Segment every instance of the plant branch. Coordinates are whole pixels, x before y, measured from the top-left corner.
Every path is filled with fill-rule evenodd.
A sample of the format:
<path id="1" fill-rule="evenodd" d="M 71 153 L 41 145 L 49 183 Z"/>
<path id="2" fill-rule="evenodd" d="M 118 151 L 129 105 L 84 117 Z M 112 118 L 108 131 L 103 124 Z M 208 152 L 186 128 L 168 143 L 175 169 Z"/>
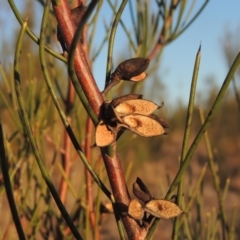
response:
<path id="1" fill-rule="evenodd" d="M 98 185 L 108 198 L 110 199 L 112 198 L 111 193 L 102 182 L 89 164 L 87 159 L 82 150 L 79 143 L 78 142 L 76 136 L 75 136 L 69 123 L 67 120 L 63 110 L 62 110 L 61 106 L 53 89 L 50 79 L 45 60 L 44 53 L 43 48 L 44 50 L 44 44 L 42 43 L 39 50 L 40 54 L 40 60 L 44 77 L 47 86 L 60 117 L 69 136 L 72 142 L 72 143 L 78 154 L 85 166 L 91 174 L 93 178 Z M 40 33 L 44 36 L 44 30 Z"/>
<path id="2" fill-rule="evenodd" d="M 63 204 L 60 199 L 58 194 L 55 188 L 45 167 L 36 142 L 31 126 L 29 121 L 22 94 L 20 82 L 19 63 L 20 59 L 20 55 L 22 48 L 22 42 L 25 31 L 25 27 L 26 23 L 22 25 L 21 31 L 18 40 L 15 54 L 14 65 L 14 76 L 16 93 L 19 105 L 22 122 L 25 129 L 34 153 L 37 162 L 41 171 L 43 177 L 48 187 L 48 188 L 52 195 L 62 215 L 73 234 L 77 239 L 82 239 L 82 238 L 78 231 L 71 220 L 71 219 Z M 41 46 L 41 42 L 40 40 L 40 44 Z M 45 10 L 46 11 L 47 7 Z"/>
<path id="3" fill-rule="evenodd" d="M 66 0 L 61 0 L 58 6 L 53 3 L 53 7 L 59 26 L 60 30 L 66 45 L 69 50 L 69 64 L 68 62 L 70 76 L 74 75 L 73 71 L 71 67 L 71 59 L 73 59 L 75 70 L 77 77 L 86 96 L 92 109 L 98 118 L 100 111 L 100 107 L 103 101 L 103 98 L 97 86 L 94 78 L 90 69 L 89 65 L 82 47 L 79 40 L 80 36 L 75 36 L 75 40 L 72 46 L 71 45 L 73 39 L 75 34 L 76 28 L 71 17 L 69 8 L 68 4 Z M 82 21 L 86 21 L 89 13 L 87 9 L 78 28 L 78 29 L 82 30 L 84 25 L 83 26 Z M 81 31 L 77 33 L 81 35 Z"/>
<path id="4" fill-rule="evenodd" d="M 116 32 L 118 24 L 120 20 L 120 18 L 125 7 L 128 1 L 129 0 L 123 0 L 116 14 L 116 16 L 112 25 L 112 27 L 109 39 L 108 53 L 107 55 L 108 57 L 106 70 L 105 87 L 106 88 L 110 81 L 111 70 L 112 66 L 112 60 L 113 46 Z"/>
<path id="5" fill-rule="evenodd" d="M 21 16 L 21 15 L 16 6 L 13 0 L 8 0 L 10 6 L 17 19 L 21 26 L 24 22 L 24 21 Z M 64 62 L 67 62 L 67 59 L 60 54 L 56 52 L 47 46 L 45 45 L 44 47 L 47 52 L 51 54 L 51 55 Z M 33 41 L 39 45 L 40 41 L 40 40 L 26 25 L 26 31 L 29 36 Z"/>
<path id="6" fill-rule="evenodd" d="M 25 240 L 26 239 L 18 213 L 14 198 L 12 190 L 11 182 L 9 174 L 9 166 L 8 159 L 5 154 L 4 142 L 4 138 L 1 120 L 0 121 L 0 164 L 2 172 L 4 182 L 4 186 L 6 191 L 7 197 L 12 215 L 13 220 L 15 224 L 16 229 L 18 234 L 19 239 Z"/>
<path id="7" fill-rule="evenodd" d="M 182 165 L 174 179 L 166 195 L 165 199 L 170 199 L 171 197 L 182 177 L 189 165 L 192 157 L 198 145 L 202 139 L 209 125 L 217 111 L 220 104 L 224 96 L 233 77 L 235 72 L 240 64 L 240 53 L 238 53 L 228 73 L 218 94 L 209 113 L 197 135 L 194 140 L 187 153 Z M 159 219 L 155 219 L 149 231 L 146 239 L 150 239 L 159 221 Z"/>
<path id="8" fill-rule="evenodd" d="M 76 72 L 77 77 L 86 96 L 96 116 L 100 116 L 100 108 L 103 102 L 103 97 L 98 89 L 92 74 L 81 46 L 78 40 L 81 34 L 81 30 L 84 24 L 83 25 L 82 21 L 78 27 L 77 35 L 75 37 L 74 36 L 75 32 L 75 27 L 70 16 L 69 8 L 66 0 L 62 0 L 59 4 L 53 6 L 61 32 L 66 44 L 68 49 L 71 48 L 69 54 L 69 60 L 74 54 L 74 65 Z M 140 228 L 136 221 L 125 215 L 124 215 L 122 211 L 126 212 L 126 208 L 130 201 L 122 168 L 121 163 L 116 151 L 116 146 L 108 146 L 110 147 L 101 149 L 103 158 L 108 174 L 110 183 L 113 191 L 114 199 L 111 198 L 112 202 L 116 201 L 116 204 L 113 204 L 115 215 L 117 221 L 119 232 L 123 240 L 123 232 L 121 229 L 120 217 L 116 212 L 122 212 L 121 217 L 127 233 L 130 240 L 131 239 L 139 239 L 144 238 L 140 236 L 145 236 L 145 230 L 140 232 Z M 85 15 L 89 14 L 88 9 L 82 19 L 83 23 L 88 18 Z M 73 36 L 75 39 L 75 44 L 71 45 Z M 75 56 L 74 53 L 74 47 L 76 47 L 75 52 Z M 75 46 L 73 45 L 78 44 Z"/>
<path id="9" fill-rule="evenodd" d="M 196 56 L 193 74 L 189 100 L 187 114 L 186 122 L 183 140 L 180 165 L 181 163 L 182 165 L 187 152 L 188 146 L 190 133 L 192 122 L 194 106 L 195 95 L 196 91 L 197 81 L 200 63 L 201 53 L 201 44 L 196 55 Z M 180 181 L 178 186 L 177 201 L 177 205 L 181 207 L 182 206 L 183 196 L 184 192 L 183 191 L 184 185 L 184 176 L 183 174 L 181 181 Z M 178 235 L 180 219 L 176 218 L 174 222 L 173 235 L 173 240 L 177 240 L 178 239 Z"/>

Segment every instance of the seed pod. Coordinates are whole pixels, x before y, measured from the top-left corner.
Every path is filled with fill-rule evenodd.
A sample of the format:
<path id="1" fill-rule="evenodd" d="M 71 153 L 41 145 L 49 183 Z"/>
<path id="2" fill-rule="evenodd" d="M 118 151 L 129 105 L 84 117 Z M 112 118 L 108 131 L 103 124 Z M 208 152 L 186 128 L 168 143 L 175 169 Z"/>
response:
<path id="1" fill-rule="evenodd" d="M 127 100 L 122 102 L 115 107 L 115 109 L 120 115 L 137 114 L 146 115 L 146 116 L 151 114 L 156 110 L 160 107 L 159 106 L 153 102 L 148 100 L 142 99 L 130 99 L 132 100 Z"/>
<path id="2" fill-rule="evenodd" d="M 160 123 L 154 119 L 148 116 L 136 114 L 130 114 L 132 115 L 127 115 L 122 117 L 122 121 L 123 123 L 126 127 L 127 128 L 137 134 L 145 137 L 149 137 L 161 135 L 165 133 L 164 129 Z"/>
<path id="3" fill-rule="evenodd" d="M 141 190 L 141 189 L 137 183 L 135 182 L 133 185 L 133 192 L 135 196 L 139 199 L 144 202 L 147 202 L 151 200 L 152 198 L 151 194 L 149 192 L 149 194 Z"/>
<path id="4" fill-rule="evenodd" d="M 158 218 L 168 219 L 173 218 L 178 216 L 182 213 L 184 213 L 176 204 L 170 201 L 159 199 L 161 200 L 152 200 L 145 205 L 144 208 L 145 211 Z"/>
<path id="5" fill-rule="evenodd" d="M 146 76 L 146 74 L 144 72 L 147 68 L 149 64 L 150 59 L 142 58 L 132 58 L 120 63 L 112 75 L 117 75 L 120 79 L 132 81 L 138 81 L 143 80 Z"/>
<path id="6" fill-rule="evenodd" d="M 148 188 L 147 187 L 139 177 L 137 177 L 136 181 L 133 185 L 133 191 L 136 197 L 136 193 L 139 197 L 138 198 L 143 201 L 146 202 L 150 201 L 152 198 L 153 200 L 153 198 Z"/>
<path id="7" fill-rule="evenodd" d="M 116 98 L 111 101 L 111 104 L 114 108 L 119 104 L 125 101 L 135 99 L 142 99 L 143 95 L 139 94 L 130 94 L 126 95 Z"/>
<path id="8" fill-rule="evenodd" d="M 96 128 L 95 136 L 95 140 L 96 146 L 103 147 L 109 145 L 114 142 L 117 133 L 116 133 L 112 130 L 110 130 L 106 124 L 102 121 L 100 121 Z"/>
<path id="9" fill-rule="evenodd" d="M 154 119 L 160 123 L 163 127 L 164 128 L 170 128 L 171 126 L 164 120 L 158 116 L 153 114 L 152 114 L 149 116 L 153 119 Z"/>
<path id="10" fill-rule="evenodd" d="M 100 205 L 100 211 L 101 215 L 103 213 L 113 213 L 113 208 L 111 202 L 104 202 L 106 203 L 101 202 Z"/>
<path id="11" fill-rule="evenodd" d="M 136 199 L 132 199 L 128 207 L 128 213 L 133 219 L 137 220 L 141 220 L 143 218 L 144 214 L 144 213 L 141 203 Z"/>

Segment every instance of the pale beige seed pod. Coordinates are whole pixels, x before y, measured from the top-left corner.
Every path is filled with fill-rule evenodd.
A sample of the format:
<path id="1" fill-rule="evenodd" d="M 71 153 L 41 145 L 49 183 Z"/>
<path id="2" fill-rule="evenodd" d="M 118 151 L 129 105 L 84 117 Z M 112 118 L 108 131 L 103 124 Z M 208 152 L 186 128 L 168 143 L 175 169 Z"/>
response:
<path id="1" fill-rule="evenodd" d="M 151 114 L 159 108 L 159 106 L 155 103 L 151 101 L 143 99 L 130 99 L 132 100 L 127 100 L 123 102 L 122 102 L 115 107 L 115 112 L 116 110 L 118 114 L 123 115 L 134 114 L 149 115 Z"/>
<path id="2" fill-rule="evenodd" d="M 129 94 L 116 98 L 111 101 L 111 105 L 114 107 L 115 107 L 119 104 L 125 101 L 135 99 L 142 99 L 143 95 L 139 94 Z"/>
<path id="3" fill-rule="evenodd" d="M 132 218 L 136 220 L 140 220 L 142 219 L 144 215 L 144 211 L 142 206 L 140 202 L 136 199 L 132 199 L 128 207 L 128 213 Z"/>
<path id="4" fill-rule="evenodd" d="M 148 116 L 136 114 L 130 114 L 132 115 L 127 115 L 122 117 L 122 123 L 127 126 L 125 127 L 137 134 L 146 137 L 151 137 L 161 135 L 165 133 L 165 131 L 163 127 L 159 122 L 152 118 Z"/>
<path id="5" fill-rule="evenodd" d="M 116 137 L 116 133 L 112 130 L 110 130 L 108 126 L 102 121 L 100 121 L 96 128 L 95 135 L 95 142 L 96 146 L 102 147 L 107 146 L 114 142 Z"/>
<path id="6" fill-rule="evenodd" d="M 168 219 L 176 217 L 183 213 L 184 213 L 176 204 L 170 201 L 166 200 L 159 199 L 157 200 L 152 200 L 147 203 L 144 207 L 144 210 L 154 216 L 158 218 Z"/>

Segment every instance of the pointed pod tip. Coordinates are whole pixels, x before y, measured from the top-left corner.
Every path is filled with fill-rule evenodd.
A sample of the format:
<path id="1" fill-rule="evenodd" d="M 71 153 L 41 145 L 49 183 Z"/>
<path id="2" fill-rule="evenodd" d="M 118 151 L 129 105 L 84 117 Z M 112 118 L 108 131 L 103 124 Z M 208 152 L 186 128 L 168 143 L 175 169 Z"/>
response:
<path id="1" fill-rule="evenodd" d="M 201 46 L 202 44 L 200 40 L 200 45 L 198 51 L 199 53 L 201 50 Z"/>

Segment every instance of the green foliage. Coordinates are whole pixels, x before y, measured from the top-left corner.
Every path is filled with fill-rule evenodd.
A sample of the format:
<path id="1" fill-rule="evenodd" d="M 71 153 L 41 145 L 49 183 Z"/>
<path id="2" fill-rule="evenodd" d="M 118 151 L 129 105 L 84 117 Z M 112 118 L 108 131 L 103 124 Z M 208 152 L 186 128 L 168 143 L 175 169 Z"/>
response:
<path id="1" fill-rule="evenodd" d="M 3 130 L 0 146 L 6 153 L 1 152 L 0 191 L 0 201 L 4 201 L 8 192 L 12 192 L 16 203 L 8 196 L 9 204 L 18 234 L 29 239 L 99 239 L 100 234 L 104 239 L 117 238 L 125 238 L 114 196 L 108 189 L 107 175 L 102 160 L 100 151 L 96 148 L 91 148 L 94 133 L 89 128 L 88 118 L 90 115 L 96 126 L 98 121 L 86 95 L 79 84 L 70 61 L 68 68 L 78 95 L 74 94 L 73 87 L 67 75 L 66 58 L 53 50 L 56 46 L 55 15 L 48 15 L 46 5 L 41 1 L 44 11 L 41 34 L 38 39 L 31 31 L 34 25 L 32 21 L 27 27 L 12 0 L 8 1 L 22 26 L 20 35 L 14 35 L 17 45 L 11 45 L 11 50 L 16 51 L 14 66 L 0 65 L 0 111 Z M 239 54 L 230 69 L 220 91 L 213 85 L 209 87 L 209 95 L 202 107 L 207 116 L 205 121 L 202 113 L 201 118 L 194 104 L 195 85 L 191 88 L 190 108 L 180 104 L 171 114 L 162 108 L 157 114 L 171 124 L 169 135 L 151 138 L 142 138 L 129 131 L 124 133 L 117 142 L 117 147 L 130 189 L 137 176 L 142 175 L 145 183 L 150 186 L 152 197 L 171 199 L 178 187 L 177 203 L 186 213 L 176 219 L 169 229 L 161 227 L 163 220 L 152 218 L 152 222 L 148 225 L 146 239 L 150 239 L 160 220 L 160 224 L 156 232 L 157 240 L 164 231 L 172 235 L 172 239 L 234 239 L 237 233 L 237 207 L 226 202 L 228 192 L 231 188 L 229 175 L 238 174 L 235 160 L 239 149 L 239 106 L 235 96 L 228 95 L 219 107 L 220 102 L 239 64 Z M 87 24 L 88 29 L 87 52 L 90 65 L 94 64 L 104 46 L 108 41 L 108 60 L 106 70 L 106 88 L 111 82 L 113 63 L 126 56 L 115 57 L 113 49 L 118 22 L 123 29 L 123 33 L 129 43 L 129 57 L 149 57 L 153 63 L 148 71 L 148 76 L 154 73 L 159 64 L 162 51 L 166 45 L 183 33 L 205 7 L 208 1 L 204 3 L 191 20 L 186 21 L 191 13 L 186 13 L 186 1 L 156 1 L 158 12 L 153 11 L 145 1 L 137 1 L 134 7 L 130 1 L 131 35 L 127 24 L 121 17 L 127 1 L 123 1 L 118 10 L 114 2 L 108 1 L 114 24 L 108 23 L 103 41 L 95 45 L 94 38 L 100 39 L 96 34 L 96 28 L 104 2 L 100 1 L 94 14 Z M 154 89 L 152 99 L 159 101 L 159 91 L 164 97 L 164 88 L 158 80 L 158 76 L 153 75 L 151 87 L 148 82 L 134 83 L 126 83 L 122 81 L 107 94 L 107 100 L 131 93 L 144 93 L 145 89 Z M 4 239 L 16 239 L 16 233 L 9 230 L 14 222 L 5 218 L 0 220 L 0 237 Z M 113 212 L 116 220 L 119 233 L 103 233 L 102 228 L 109 232 L 113 225 L 106 222 Z M 77 44 L 85 25 L 80 23 L 75 39 Z M 196 83 L 199 64 L 197 57 L 192 83 Z M 199 150 L 195 152 L 198 145 L 204 137 L 206 145 L 200 144 Z M 70 58 L 74 56 L 74 44 L 69 52 Z M 35 43 L 40 44 L 40 54 L 36 50 Z M 10 214 L 9 208 L 4 208 L 3 214 Z M 207 202 L 213 195 L 217 197 L 211 203 Z M 87 15 L 95 8 L 93 2 Z M 206 131 L 211 121 L 208 136 Z M 146 91 L 144 98 L 149 97 Z M 88 170 L 93 178 L 89 178 Z M 25 36 L 25 31 L 31 38 Z M 171 21 L 174 16 L 176 21 Z"/>

